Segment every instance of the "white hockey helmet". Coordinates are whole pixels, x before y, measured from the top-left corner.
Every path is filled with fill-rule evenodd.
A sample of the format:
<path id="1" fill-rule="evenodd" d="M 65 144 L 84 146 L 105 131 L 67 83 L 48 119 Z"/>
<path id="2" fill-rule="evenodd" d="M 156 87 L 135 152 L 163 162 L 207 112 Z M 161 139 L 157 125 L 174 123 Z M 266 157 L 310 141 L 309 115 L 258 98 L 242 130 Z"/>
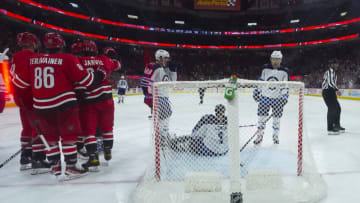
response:
<path id="1" fill-rule="evenodd" d="M 125 76 L 123 75 L 122 74 L 121 79 L 125 79 Z"/>
<path id="2" fill-rule="evenodd" d="M 271 58 L 275 58 L 282 59 L 283 57 L 282 53 L 280 52 L 282 51 L 278 51 L 276 50 L 272 52 L 271 57 Z"/>
<path id="3" fill-rule="evenodd" d="M 159 57 L 166 58 L 170 58 L 170 55 L 168 51 L 162 49 L 158 49 L 155 53 L 155 59 L 158 60 L 161 58 Z"/>

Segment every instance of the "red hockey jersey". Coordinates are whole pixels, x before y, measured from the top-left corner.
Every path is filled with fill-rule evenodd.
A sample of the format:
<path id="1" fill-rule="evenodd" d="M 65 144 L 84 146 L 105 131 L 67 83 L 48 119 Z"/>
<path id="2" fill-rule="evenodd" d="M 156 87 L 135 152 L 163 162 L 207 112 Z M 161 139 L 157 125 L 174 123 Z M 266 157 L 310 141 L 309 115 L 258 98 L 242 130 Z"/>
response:
<path id="1" fill-rule="evenodd" d="M 79 60 L 83 67 L 90 72 L 96 72 L 94 71 L 104 70 L 106 71 L 106 75 L 110 75 L 111 71 L 115 70 L 116 69 L 118 64 L 107 57 L 102 55 L 98 56 L 95 56 L 79 57 Z M 84 104 L 88 104 L 95 103 L 105 100 L 110 99 L 112 99 L 112 87 L 110 82 L 108 79 L 104 79 L 99 85 L 92 86 L 85 89 L 84 100 Z M 78 89 L 82 89 L 81 85 L 76 87 Z"/>
<path id="2" fill-rule="evenodd" d="M 77 106 L 77 101 L 74 90 L 74 83 L 83 86 L 88 86 L 92 84 L 94 77 L 93 73 L 85 70 L 79 62 L 77 58 L 70 54 L 64 53 L 56 53 L 54 54 L 37 54 L 29 59 L 29 74 L 24 74 L 23 79 L 21 76 L 22 85 L 30 85 L 32 87 L 34 111 L 40 113 L 51 113 L 65 110 Z"/>
<path id="3" fill-rule="evenodd" d="M 14 93 L 14 100 L 17 105 L 21 107 L 24 106 L 29 109 L 32 109 L 32 103 L 33 98 L 31 89 L 29 88 L 30 84 L 21 80 L 20 78 L 24 78 L 24 74 L 28 74 L 29 70 L 28 69 L 29 61 L 30 57 L 34 56 L 36 54 L 34 51 L 25 49 L 18 52 L 14 54 L 10 65 L 10 71 L 12 86 Z"/>

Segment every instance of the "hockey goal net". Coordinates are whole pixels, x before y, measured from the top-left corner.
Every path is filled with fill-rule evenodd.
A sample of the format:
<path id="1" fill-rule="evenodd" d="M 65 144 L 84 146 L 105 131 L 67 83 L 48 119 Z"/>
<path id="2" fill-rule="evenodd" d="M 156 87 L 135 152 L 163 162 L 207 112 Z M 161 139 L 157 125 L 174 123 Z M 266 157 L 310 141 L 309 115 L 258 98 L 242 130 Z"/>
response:
<path id="1" fill-rule="evenodd" d="M 228 80 L 212 81 L 155 83 L 153 87 L 153 116 L 151 134 L 151 151 L 148 158 L 149 166 L 131 198 L 132 202 L 165 202 L 249 202 L 253 203 L 264 202 L 290 203 L 295 202 L 317 202 L 326 196 L 326 185 L 316 168 L 306 133 L 304 118 L 304 84 L 300 82 L 269 82 L 246 80 L 238 80 L 235 98 L 230 100 L 224 98 L 225 89 Z M 200 95 L 204 91 L 203 102 Z"/>

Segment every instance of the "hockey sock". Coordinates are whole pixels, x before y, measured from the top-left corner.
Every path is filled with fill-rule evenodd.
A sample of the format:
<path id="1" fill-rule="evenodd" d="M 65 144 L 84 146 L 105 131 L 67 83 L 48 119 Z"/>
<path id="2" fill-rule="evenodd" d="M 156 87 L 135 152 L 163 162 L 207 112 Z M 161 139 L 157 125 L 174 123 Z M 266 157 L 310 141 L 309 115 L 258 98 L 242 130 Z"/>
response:
<path id="1" fill-rule="evenodd" d="M 71 145 L 63 144 L 62 149 L 65 159 L 65 162 L 68 164 L 75 164 L 77 161 L 77 154 L 76 145 Z"/>
<path id="2" fill-rule="evenodd" d="M 266 121 L 266 117 L 265 116 L 261 116 L 259 117 L 258 126 L 259 131 L 260 130 L 264 130 L 266 126 L 266 122 L 264 121 Z"/>
<path id="3" fill-rule="evenodd" d="M 273 125 L 274 135 L 278 136 L 279 135 L 280 125 L 280 118 L 274 117 L 273 120 Z"/>
<path id="4" fill-rule="evenodd" d="M 113 147 L 113 140 L 112 139 L 110 140 L 105 140 L 104 138 L 103 142 L 104 144 L 104 148 L 107 149 L 112 149 Z"/>
<path id="5" fill-rule="evenodd" d="M 83 148 L 84 146 L 84 136 L 78 136 L 78 139 L 76 143 L 77 147 L 77 150 L 79 150 Z"/>
<path id="6" fill-rule="evenodd" d="M 50 144 L 50 150 L 46 150 L 45 153 L 46 151 L 46 157 L 47 157 L 49 161 L 55 161 L 60 160 L 60 150 L 58 145 L 56 143 L 55 145 L 53 144 L 48 143 Z"/>

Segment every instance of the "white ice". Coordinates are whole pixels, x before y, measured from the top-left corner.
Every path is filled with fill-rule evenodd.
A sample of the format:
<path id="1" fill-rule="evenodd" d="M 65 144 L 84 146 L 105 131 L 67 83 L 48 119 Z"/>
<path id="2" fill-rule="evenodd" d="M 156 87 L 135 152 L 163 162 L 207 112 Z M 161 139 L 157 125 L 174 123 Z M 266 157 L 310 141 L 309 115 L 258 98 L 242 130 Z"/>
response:
<path id="1" fill-rule="evenodd" d="M 97 202 L 112 203 L 122 203 L 127 202 L 129 196 L 134 189 L 144 173 L 148 161 L 150 129 L 149 110 L 143 102 L 143 96 L 127 96 L 124 104 L 116 104 L 114 136 L 115 134 L 115 142 L 113 152 L 113 159 L 108 167 L 102 166 L 100 172 L 91 174 L 80 179 L 64 182 L 58 182 L 52 175 L 46 174 L 33 176 L 28 172 L 19 172 L 19 156 L 0 169 L 0 202 L 13 203 L 65 203 L 80 202 L 93 203 Z M 311 145 L 314 158 L 319 171 L 323 176 L 328 186 L 328 196 L 320 203 L 337 203 L 341 202 L 352 203 L 360 203 L 360 124 L 359 120 L 360 110 L 360 101 L 340 100 L 342 111 L 341 123 L 346 129 L 346 133 L 338 136 L 328 136 L 326 129 L 326 113 L 327 109 L 322 99 L 318 97 L 305 97 L 305 118 L 307 125 L 307 130 Z M 17 107 L 6 109 L 0 116 L 0 163 L 4 161 L 19 149 L 21 126 Z M 183 111 L 190 116 L 198 117 L 199 112 Z"/>

